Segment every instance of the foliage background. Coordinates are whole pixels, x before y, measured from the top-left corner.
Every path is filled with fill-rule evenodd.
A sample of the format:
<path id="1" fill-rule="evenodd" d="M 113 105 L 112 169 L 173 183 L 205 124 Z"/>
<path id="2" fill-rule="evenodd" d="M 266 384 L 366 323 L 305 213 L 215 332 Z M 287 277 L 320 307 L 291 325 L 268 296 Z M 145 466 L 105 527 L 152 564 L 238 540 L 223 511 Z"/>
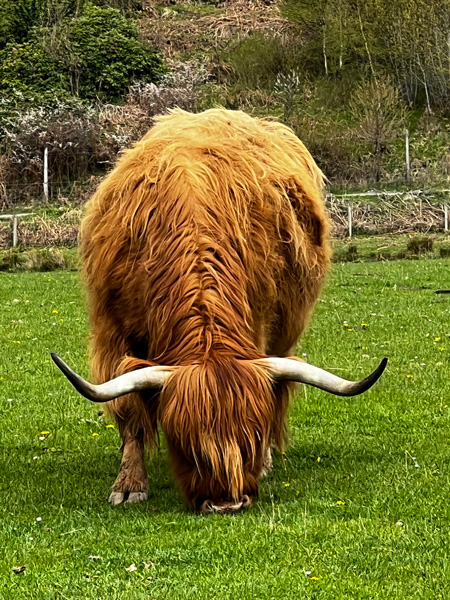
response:
<path id="1" fill-rule="evenodd" d="M 218 0 L 0 0 L 0 205 L 5 208 L 41 200 L 43 147 L 50 149 L 50 193 L 56 202 L 80 203 L 79 188 L 111 168 L 119 151 L 132 143 L 151 126 L 154 115 L 176 106 L 195 111 L 218 105 L 284 120 L 303 139 L 330 181 L 333 191 L 376 186 L 446 188 L 450 174 L 449 130 L 450 66 L 450 0 L 367 0 Z M 406 181 L 404 129 L 409 129 L 411 161 L 410 181 Z"/>

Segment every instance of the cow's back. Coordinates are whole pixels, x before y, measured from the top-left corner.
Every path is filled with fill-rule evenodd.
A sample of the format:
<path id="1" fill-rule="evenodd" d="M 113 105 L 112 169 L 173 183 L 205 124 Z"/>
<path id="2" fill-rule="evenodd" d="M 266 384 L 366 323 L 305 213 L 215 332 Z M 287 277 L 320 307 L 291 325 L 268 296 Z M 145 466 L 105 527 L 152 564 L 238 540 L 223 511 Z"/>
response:
<path id="1" fill-rule="evenodd" d="M 287 354 L 301 332 L 318 295 L 329 260 L 327 243 L 328 225 L 322 202 L 322 175 L 304 146 L 289 129 L 277 123 L 253 119 L 243 113 L 214 109 L 194 116 L 179 110 L 161 118 L 145 137 L 123 156 L 89 203 L 82 231 L 83 264 L 90 298 L 93 331 L 107 320 L 119 324 L 124 339 L 130 340 L 137 355 L 166 364 L 186 364 L 211 352 L 230 352 L 239 357 L 240 350 L 247 357 L 260 353 Z"/>

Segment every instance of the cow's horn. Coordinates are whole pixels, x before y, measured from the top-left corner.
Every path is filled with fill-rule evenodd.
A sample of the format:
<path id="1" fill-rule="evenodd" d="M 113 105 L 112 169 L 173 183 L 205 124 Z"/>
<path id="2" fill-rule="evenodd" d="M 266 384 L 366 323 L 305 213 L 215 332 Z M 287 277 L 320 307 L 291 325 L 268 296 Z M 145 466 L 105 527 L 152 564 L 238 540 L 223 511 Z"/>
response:
<path id="1" fill-rule="evenodd" d="M 354 396 L 363 393 L 373 386 L 382 374 L 387 364 L 388 359 L 384 358 L 376 369 L 367 377 L 359 381 L 354 382 L 343 379 L 322 369 L 299 360 L 277 357 L 260 359 L 259 362 L 268 366 L 274 380 L 287 380 L 294 381 L 311 385 L 328 392 L 341 396 Z"/>
<path id="2" fill-rule="evenodd" d="M 96 385 L 90 383 L 85 380 L 75 372 L 56 354 L 52 353 L 51 355 L 54 362 L 72 384 L 78 392 L 90 400 L 96 402 L 105 402 L 134 391 L 162 388 L 172 371 L 167 367 L 153 366 L 155 367 L 147 367 L 123 374 L 102 384 Z"/>

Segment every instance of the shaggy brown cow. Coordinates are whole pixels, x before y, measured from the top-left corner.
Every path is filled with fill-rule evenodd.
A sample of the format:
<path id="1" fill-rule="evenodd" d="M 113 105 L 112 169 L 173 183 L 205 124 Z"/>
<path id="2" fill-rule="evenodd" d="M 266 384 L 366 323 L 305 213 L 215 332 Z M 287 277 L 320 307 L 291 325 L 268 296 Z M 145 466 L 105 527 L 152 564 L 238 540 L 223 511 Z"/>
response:
<path id="1" fill-rule="evenodd" d="M 174 473 L 189 506 L 204 511 L 228 511 L 249 505 L 257 495 L 259 477 L 269 465 L 272 446 L 282 448 L 286 438 L 286 417 L 290 381 L 305 382 L 340 395 L 354 395 L 368 389 L 381 374 L 386 362 L 362 382 L 348 382 L 296 359 L 283 358 L 292 354 L 318 297 L 329 261 L 328 224 L 322 200 L 322 174 L 305 148 L 289 128 L 275 122 L 255 119 L 240 112 L 213 109 L 196 115 L 177 110 L 162 118 L 136 146 L 125 153 L 89 203 L 82 229 L 82 257 L 90 301 L 93 376 L 105 384 L 94 386 L 77 376 L 56 354 L 53 359 L 80 392 L 94 401 L 111 400 L 109 407 L 118 424 L 123 443 L 123 460 L 109 500 L 113 505 L 147 499 L 148 481 L 144 459 L 144 444 L 155 446 L 158 422 L 166 436 Z"/>

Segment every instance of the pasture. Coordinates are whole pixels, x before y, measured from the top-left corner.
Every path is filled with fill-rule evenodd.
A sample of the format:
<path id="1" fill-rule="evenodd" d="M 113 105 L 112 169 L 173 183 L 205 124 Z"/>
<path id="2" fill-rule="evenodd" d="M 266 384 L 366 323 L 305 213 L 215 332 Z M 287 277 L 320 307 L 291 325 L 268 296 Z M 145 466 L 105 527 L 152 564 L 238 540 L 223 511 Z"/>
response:
<path id="1" fill-rule="evenodd" d="M 369 373 L 385 355 L 389 357 L 388 368 L 380 381 L 365 395 L 348 399 L 335 397 L 312 388 L 299 390 L 290 414 L 291 444 L 284 455 L 276 454 L 273 471 L 261 484 L 259 500 L 249 511 L 234 515 L 197 516 L 186 511 L 171 479 L 165 442 L 149 465 L 151 497 L 145 504 L 111 508 L 106 501 L 119 466 L 119 436 L 94 406 L 78 395 L 51 362 L 49 351 L 56 351 L 82 374 L 87 375 L 87 319 L 78 275 L 73 272 L 1 274 L 0 299 L 1 354 L 0 359 L 0 561 L 0 598 L 66 598 L 134 600 L 148 598 L 212 600 L 326 598 L 341 599 L 446 598 L 450 592 L 449 530 L 450 452 L 450 296 L 436 296 L 433 290 L 449 287 L 450 259 L 334 265 L 326 288 L 298 352 L 312 362 L 353 380 Z M 20 575 L 12 569 L 26 567 Z"/>

